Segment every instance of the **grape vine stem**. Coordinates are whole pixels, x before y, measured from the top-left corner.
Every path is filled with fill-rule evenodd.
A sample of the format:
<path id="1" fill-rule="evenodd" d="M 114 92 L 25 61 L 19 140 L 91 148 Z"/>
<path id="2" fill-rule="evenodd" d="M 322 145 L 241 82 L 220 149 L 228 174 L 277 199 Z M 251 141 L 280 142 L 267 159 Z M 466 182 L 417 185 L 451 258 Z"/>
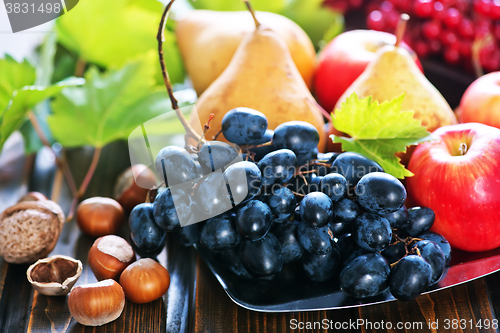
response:
<path id="1" fill-rule="evenodd" d="M 98 163 L 100 157 L 101 149 L 100 147 L 96 147 L 94 151 L 92 159 L 91 164 L 80 187 L 78 191 L 78 198 L 84 197 L 83 196 L 90 182 L 97 167 Z"/>

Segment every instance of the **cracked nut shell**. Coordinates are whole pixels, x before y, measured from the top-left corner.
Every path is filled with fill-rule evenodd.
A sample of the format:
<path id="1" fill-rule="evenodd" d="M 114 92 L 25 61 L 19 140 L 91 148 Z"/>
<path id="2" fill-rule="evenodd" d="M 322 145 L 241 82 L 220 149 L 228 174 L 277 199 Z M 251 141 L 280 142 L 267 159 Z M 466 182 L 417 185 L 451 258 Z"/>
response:
<path id="1" fill-rule="evenodd" d="M 48 258 L 40 259 L 29 267 L 26 273 L 28 280 L 35 290 L 42 294 L 50 296 L 59 296 L 68 294 L 82 273 L 83 266 L 81 261 L 64 255 L 56 255 Z"/>

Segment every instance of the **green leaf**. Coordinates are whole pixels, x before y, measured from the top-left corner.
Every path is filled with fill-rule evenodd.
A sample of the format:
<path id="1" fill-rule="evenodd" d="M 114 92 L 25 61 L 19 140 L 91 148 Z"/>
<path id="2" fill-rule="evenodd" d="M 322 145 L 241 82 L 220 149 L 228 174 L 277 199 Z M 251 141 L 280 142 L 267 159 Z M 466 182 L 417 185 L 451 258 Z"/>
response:
<path id="1" fill-rule="evenodd" d="M 56 26 L 59 42 L 69 49 L 77 53 L 83 60 L 107 68 L 111 67 L 118 68 L 151 50 L 157 50 L 157 43 L 156 36 L 163 8 L 162 4 L 155 0 L 110 0 L 106 1 L 89 0 L 80 2 L 73 10 L 57 19 Z M 180 53 L 177 46 L 174 33 L 166 29 L 164 47 L 165 59 L 171 80 L 175 83 L 184 81 L 185 74 Z"/>
<path id="2" fill-rule="evenodd" d="M 245 4 L 240 0 L 233 1 L 223 0 L 197 0 L 190 3 L 196 9 L 204 9 L 220 11 L 237 11 L 246 10 Z M 255 10 L 272 12 L 279 13 L 285 8 L 286 2 L 285 0 L 251 0 L 251 5 Z"/>
<path id="3" fill-rule="evenodd" d="M 2 112 L 8 105 L 16 89 L 19 89 L 25 86 L 32 85 L 35 83 L 35 68 L 25 60 L 23 62 L 19 63 L 7 54 L 4 59 L 0 59 L 0 112 Z"/>
<path id="4" fill-rule="evenodd" d="M 154 54 L 150 54 L 139 61 L 133 62 L 118 70 L 112 70 L 105 74 L 101 74 L 96 68 L 92 68 L 86 72 L 86 83 L 81 87 L 64 89 L 52 103 L 53 115 L 49 117 L 48 122 L 53 135 L 63 146 L 70 147 L 89 145 L 96 147 L 101 147 L 113 141 L 126 138 L 139 125 L 171 109 L 167 93 L 163 87 L 155 87 L 156 58 Z"/>
<path id="5" fill-rule="evenodd" d="M 421 121 L 414 118 L 414 111 L 401 111 L 404 94 L 392 100 L 380 104 L 370 97 L 359 99 L 354 92 L 342 105 L 341 109 L 337 109 L 332 116 L 332 124 L 337 130 L 347 134 L 351 137 L 332 136 L 333 141 L 342 144 L 342 149 L 346 151 L 354 151 L 380 164 L 385 171 L 400 179 L 414 175 L 402 165 L 396 153 L 405 152 L 407 147 L 416 144 L 433 139 L 425 127 L 421 125 Z"/>

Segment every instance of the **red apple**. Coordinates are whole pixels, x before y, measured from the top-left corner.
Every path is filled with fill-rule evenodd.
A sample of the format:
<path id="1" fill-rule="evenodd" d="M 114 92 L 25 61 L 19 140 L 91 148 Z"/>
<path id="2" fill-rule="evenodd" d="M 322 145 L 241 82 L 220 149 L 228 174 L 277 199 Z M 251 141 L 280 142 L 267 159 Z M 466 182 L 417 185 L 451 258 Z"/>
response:
<path id="1" fill-rule="evenodd" d="M 416 175 L 405 180 L 409 196 L 420 206 L 428 206 L 436 212 L 436 220 L 431 230 L 439 233 L 446 237 L 453 247 L 467 251 L 484 251 L 500 247 L 500 129 L 477 123 L 468 123 L 441 127 L 432 133 L 438 140 L 419 144 L 412 155 L 408 168 Z"/>
<path id="2" fill-rule="evenodd" d="M 324 109 L 330 112 L 333 110 L 338 100 L 344 92 L 364 70 L 370 61 L 374 59 L 377 50 L 386 45 L 394 45 L 396 41 L 395 35 L 385 32 L 370 30 L 354 30 L 340 34 L 323 49 L 319 56 L 319 65 L 317 69 L 314 81 L 314 90 L 319 103 Z M 408 45 L 403 42 L 402 46 L 409 50 L 413 55 L 418 66 L 422 69 L 420 62 L 415 54 Z"/>
<path id="3" fill-rule="evenodd" d="M 459 118 L 460 122 L 477 122 L 500 128 L 500 72 L 492 72 L 477 79 L 467 88 L 461 100 Z"/>

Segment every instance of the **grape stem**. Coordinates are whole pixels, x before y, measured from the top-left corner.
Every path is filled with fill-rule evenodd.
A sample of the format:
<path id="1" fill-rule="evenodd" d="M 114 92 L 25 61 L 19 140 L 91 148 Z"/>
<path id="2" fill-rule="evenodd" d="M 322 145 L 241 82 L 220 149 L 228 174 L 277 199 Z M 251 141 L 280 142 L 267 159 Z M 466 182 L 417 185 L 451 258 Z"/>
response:
<path id="1" fill-rule="evenodd" d="M 99 148 L 95 148 L 92 159 L 91 164 L 79 189 L 78 192 L 78 198 L 79 198 L 83 197 L 97 167 L 100 156 L 101 150 L 100 146 Z"/>
<path id="2" fill-rule="evenodd" d="M 172 107 L 175 111 L 178 117 L 185 129 L 188 135 L 194 137 L 198 141 L 203 141 L 201 137 L 192 127 L 179 109 L 178 102 L 174 96 L 172 85 L 166 68 L 165 59 L 164 61 L 163 43 L 165 39 L 164 33 L 169 12 L 175 0 L 171 0 L 167 5 L 164 10 L 161 19 L 157 35 L 158 47 L 159 60 L 162 72 L 163 80 L 169 96 L 171 103 Z"/>
<path id="3" fill-rule="evenodd" d="M 403 40 L 407 25 L 408 22 L 410 18 L 408 14 L 403 13 L 400 17 L 396 30 L 396 42 L 395 46 L 399 48 L 400 44 Z"/>
<path id="4" fill-rule="evenodd" d="M 255 13 L 255 12 L 249 1 L 250 0 L 243 0 L 248 10 L 251 14 L 254 20 L 256 28 L 257 29 L 259 28 L 261 24 L 257 19 Z"/>
<path id="5" fill-rule="evenodd" d="M 199 141 L 198 140 L 197 150 L 199 150 L 204 141 L 206 134 L 210 128 L 210 124 L 211 122 L 215 116 L 215 114 L 211 113 L 207 122 L 204 126 L 203 132 L 201 137 Z"/>

